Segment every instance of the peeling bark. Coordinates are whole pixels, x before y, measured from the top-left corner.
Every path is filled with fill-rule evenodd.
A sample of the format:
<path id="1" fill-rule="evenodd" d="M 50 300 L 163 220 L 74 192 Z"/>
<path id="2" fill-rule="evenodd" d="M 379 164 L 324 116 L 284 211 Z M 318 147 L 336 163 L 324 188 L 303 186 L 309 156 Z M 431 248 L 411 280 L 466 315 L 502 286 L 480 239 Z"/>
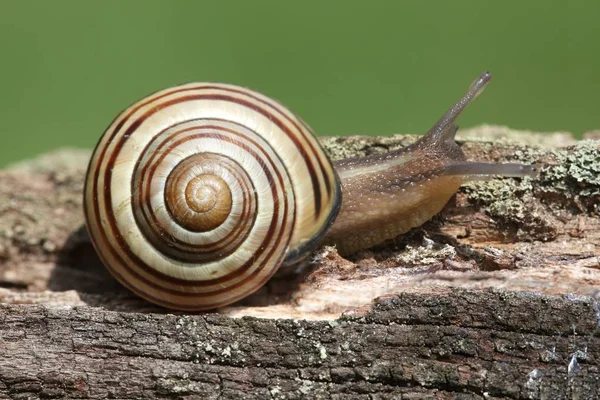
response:
<path id="1" fill-rule="evenodd" d="M 310 264 L 294 275 L 275 277 L 261 291 L 239 303 L 216 312 L 196 315 L 171 314 L 130 294 L 111 278 L 101 265 L 82 226 L 81 193 L 89 151 L 63 150 L 0 171 L 0 303 L 0 383 L 0 398 L 274 398 L 597 399 L 600 392 L 600 312 L 597 300 L 600 286 L 600 141 L 576 141 L 568 134 L 527 135 L 525 144 L 506 128 L 480 127 L 460 134 L 462 147 L 470 160 L 536 162 L 543 168 L 537 179 L 505 179 L 463 186 L 442 212 L 427 224 L 383 245 L 344 259 L 331 247 L 318 250 Z M 398 135 L 387 138 L 323 138 L 322 143 L 334 158 L 386 151 L 412 142 L 415 137 Z"/>

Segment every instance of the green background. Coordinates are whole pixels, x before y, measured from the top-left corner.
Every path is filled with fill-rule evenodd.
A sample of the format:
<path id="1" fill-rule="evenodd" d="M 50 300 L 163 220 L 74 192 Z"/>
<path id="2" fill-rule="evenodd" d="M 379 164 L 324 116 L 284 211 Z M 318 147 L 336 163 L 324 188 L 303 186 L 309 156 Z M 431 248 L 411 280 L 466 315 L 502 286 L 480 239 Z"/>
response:
<path id="1" fill-rule="evenodd" d="M 463 128 L 481 123 L 501 124 L 520 129 L 582 133 L 600 127 L 600 68 L 600 1 L 422 1 L 304 1 L 170 1 L 130 0 L 108 1 L 63 0 L 54 1 L 0 0 L 0 116 L 1 122 L 0 165 L 61 146 L 92 147 L 115 114 L 145 94 L 176 84 L 192 81 L 219 81 L 244 85 L 277 99 L 301 116 L 320 134 L 361 134 L 422 133 L 458 98 L 474 78 L 488 68 L 495 76 L 487 90 L 459 121 Z"/>

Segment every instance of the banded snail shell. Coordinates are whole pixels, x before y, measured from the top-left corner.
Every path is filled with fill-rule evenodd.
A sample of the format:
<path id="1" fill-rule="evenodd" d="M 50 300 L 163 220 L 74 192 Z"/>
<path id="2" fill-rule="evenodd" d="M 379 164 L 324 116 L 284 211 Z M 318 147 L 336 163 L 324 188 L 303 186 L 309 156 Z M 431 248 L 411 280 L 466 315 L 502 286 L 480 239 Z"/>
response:
<path id="1" fill-rule="evenodd" d="M 98 143 L 88 167 L 84 196 L 86 222 L 91 239 L 103 263 L 122 284 L 145 299 L 165 307 L 190 311 L 209 309 L 229 304 L 250 294 L 262 286 L 282 264 L 296 262 L 313 249 L 338 212 L 341 193 L 339 180 L 331 163 L 308 126 L 285 107 L 258 93 L 231 84 L 193 83 L 167 89 L 148 96 L 123 111 L 110 125 Z"/>

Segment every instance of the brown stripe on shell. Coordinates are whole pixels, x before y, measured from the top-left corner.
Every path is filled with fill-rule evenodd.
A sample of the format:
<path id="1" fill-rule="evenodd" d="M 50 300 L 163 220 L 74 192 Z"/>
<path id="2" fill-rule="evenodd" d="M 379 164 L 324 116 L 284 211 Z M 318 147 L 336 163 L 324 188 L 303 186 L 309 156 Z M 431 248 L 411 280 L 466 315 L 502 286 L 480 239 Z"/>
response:
<path id="1" fill-rule="evenodd" d="M 107 143 L 111 142 L 117 133 L 135 112 L 153 102 L 175 94 L 199 90 L 219 90 L 243 95 L 251 98 L 271 108 L 283 116 L 288 122 L 294 126 L 300 135 L 295 134 L 285 127 L 281 121 L 272 114 L 268 114 L 265 110 L 246 101 L 235 101 L 263 115 L 276 124 L 292 141 L 302 156 L 306 163 L 313 187 L 314 199 L 315 219 L 319 219 L 322 206 L 322 199 L 318 176 L 315 168 L 308 158 L 303 144 L 299 142 L 298 137 L 302 137 L 311 150 L 319 165 L 321 177 L 325 184 L 327 193 L 327 200 L 332 201 L 333 191 L 333 185 L 329 177 L 328 171 L 312 141 L 304 132 L 305 132 L 294 119 L 299 119 L 278 103 L 258 97 L 250 91 L 212 84 L 180 88 L 169 91 L 160 92 L 155 96 L 131 106 L 127 113 L 114 129 L 112 134 Z M 192 96 L 184 96 L 176 99 L 175 103 L 188 100 L 197 99 L 234 100 L 234 98 L 222 95 L 194 95 Z M 124 136 L 129 135 L 142 123 L 136 120 L 127 129 Z M 169 105 L 167 101 L 156 106 L 150 111 L 157 111 Z M 301 126 L 307 126 L 300 118 Z M 309 128 L 308 132 L 313 132 Z"/>
<path id="2" fill-rule="evenodd" d="M 271 108 L 285 117 L 288 122 L 294 126 L 297 131 L 304 140 L 317 160 L 321 172 L 321 176 L 326 188 L 327 200 L 331 201 L 333 194 L 333 184 L 329 178 L 328 169 L 324 166 L 323 161 L 319 156 L 319 152 L 316 148 L 311 138 L 303 133 L 307 131 L 314 135 L 312 129 L 299 117 L 288 110 L 280 104 L 270 99 L 260 98 L 251 92 L 229 87 L 224 87 L 217 85 L 207 85 L 198 88 L 201 89 L 213 89 L 227 91 L 247 96 Z M 288 135 L 294 142 L 297 148 L 301 153 L 304 160 L 308 160 L 303 145 L 295 140 L 297 136 L 288 131 L 278 124 L 278 127 Z M 315 201 L 315 219 L 320 218 L 321 202 Z M 318 177 L 314 175 L 315 169 L 310 165 L 311 170 L 310 174 L 314 188 L 316 183 L 318 186 Z M 319 199 L 320 201 L 320 187 L 318 188 Z M 299 121 L 302 127 L 296 122 Z M 255 111 L 261 112 L 256 109 Z"/>
<path id="3" fill-rule="evenodd" d="M 149 165 L 152 165 L 151 170 L 147 173 L 153 175 L 157 165 L 159 165 L 169 152 L 164 151 L 160 151 L 164 145 L 172 140 L 175 136 L 191 130 L 203 130 L 210 129 L 221 130 L 242 138 L 253 145 L 257 149 L 262 151 L 261 146 L 255 141 L 248 137 L 241 135 L 237 132 L 222 126 L 214 125 L 207 125 L 200 127 L 196 126 L 187 128 L 173 133 L 158 146 L 145 164 L 140 175 L 144 176 Z M 162 226 L 152 213 L 147 214 L 147 210 L 152 209 L 149 203 L 150 193 L 149 194 L 150 186 L 146 184 L 145 203 L 142 199 L 142 191 L 138 191 L 139 195 L 138 204 L 144 203 L 146 205 L 142 208 L 145 219 L 151 219 L 152 223 L 150 227 L 156 227 L 159 231 L 159 235 L 168 236 L 168 232 L 162 229 Z M 192 135 L 185 138 L 187 140 L 204 137 L 220 138 L 233 144 L 238 143 L 225 136 L 213 133 L 206 132 L 206 133 Z M 176 244 L 187 246 L 191 249 L 205 249 L 215 245 L 194 245 L 179 241 L 175 237 L 168 239 Z M 268 165 L 275 165 L 268 153 L 263 151 L 263 156 L 269 161 Z M 171 144 L 167 150 L 170 150 L 183 142 L 183 138 L 179 141 Z M 273 168 L 280 181 L 283 181 L 277 168 Z M 173 258 L 182 261 L 191 261 L 186 258 L 179 258 L 173 255 Z M 255 157 L 262 166 L 262 157 Z M 229 121 L 221 121 L 234 125 L 239 125 L 239 124 Z M 135 170 L 139 168 L 140 158 L 136 164 Z M 151 178 L 143 178 L 143 181 L 151 180 Z M 239 145 L 243 148 L 248 151 L 248 147 Z M 216 119 L 205 119 L 212 121 L 219 121 Z M 158 161 L 154 161 L 155 157 L 159 157 Z M 282 163 L 282 159 L 278 158 L 279 162 Z M 203 119 L 198 119 L 195 121 L 203 121 Z M 150 147 L 151 143 L 149 143 L 146 148 Z M 240 182 L 245 185 L 245 180 Z M 145 149 L 142 153 L 148 153 Z M 134 191 L 132 181 L 132 193 Z M 245 126 L 244 129 L 251 130 Z M 240 222 L 244 219 L 240 217 Z M 216 245 L 221 242 L 215 242 Z M 247 191 L 243 193 L 251 193 Z M 222 255 L 222 258 L 226 255 Z M 166 128 L 171 129 L 172 127 Z M 255 215 L 253 221 L 256 217 Z"/>
<path id="4" fill-rule="evenodd" d="M 162 226 L 153 213 L 147 213 L 147 210 L 151 210 L 150 199 L 150 185 L 145 185 L 145 197 L 142 196 L 143 191 L 139 189 L 138 204 L 143 205 L 140 210 L 143 214 L 145 219 L 151 221 L 148 225 L 151 229 L 157 229 L 156 238 L 164 237 L 169 235 L 168 231 L 164 230 Z M 231 140 L 227 137 L 213 132 L 207 132 L 202 134 L 198 133 L 171 144 L 168 149 L 169 151 L 173 145 L 178 145 L 187 140 L 208 137 L 225 140 L 227 139 L 231 144 L 238 144 L 238 147 L 245 149 L 248 153 L 253 155 L 258 161 L 262 168 L 265 169 L 266 167 L 261 158 L 246 146 L 236 141 Z M 214 247 L 222 241 L 228 240 L 226 238 L 222 239 L 209 245 L 202 245 L 185 243 L 174 237 L 169 237 L 169 241 L 176 245 L 180 245 L 182 250 L 192 252 L 193 250 L 208 249 Z M 164 152 L 161 152 L 161 155 L 157 161 L 152 163 L 153 164 L 147 163 L 143 168 L 144 171 L 150 164 L 150 169 L 147 174 L 151 175 L 136 184 L 141 184 L 146 180 L 151 181 L 157 165 L 167 156 L 168 152 Z M 248 224 L 248 228 L 241 230 L 235 230 L 236 234 L 232 239 L 234 239 L 241 234 L 245 232 L 246 236 L 249 230 L 249 229 L 254 223 L 256 215 L 253 215 L 251 221 L 244 221 L 244 215 L 251 211 L 245 209 L 244 214 L 239 219 L 238 225 L 243 223 Z M 181 256 L 175 253 L 168 252 L 167 255 L 172 258 L 181 261 L 197 261 L 204 260 L 200 257 L 198 258 Z M 269 161 L 269 165 L 273 166 L 274 164 L 266 152 L 264 155 Z M 218 258 L 223 258 L 236 249 L 233 249 L 223 254 Z M 280 182 L 283 182 L 283 178 L 279 174 L 276 168 L 274 168 Z M 254 209 L 258 208 L 258 199 L 255 195 L 255 205 Z M 195 127 L 192 129 L 216 128 L 216 126 L 205 127 L 205 126 L 201 128 Z M 257 144 L 250 139 L 247 139 L 250 143 Z M 154 243 L 154 238 L 146 237 Z M 219 155 L 224 158 L 230 158 L 223 155 Z M 273 182 L 269 180 L 271 186 L 273 186 Z M 245 181 L 239 181 L 244 185 L 245 185 Z M 250 191 L 244 192 L 244 194 L 251 193 Z M 229 133 L 236 134 L 233 130 Z M 134 183 L 132 181 L 132 192 Z M 166 139 L 163 143 L 169 142 Z M 252 188 L 252 194 L 254 192 L 254 188 Z M 235 161 L 230 159 L 233 164 Z M 259 146 L 258 150 L 262 150 Z M 158 152 L 154 152 L 154 154 L 158 154 Z M 229 244 L 230 240 L 225 244 Z M 143 231 L 143 234 L 148 233 Z M 230 130 L 224 129 L 222 129 L 228 131 Z"/>
<path id="5" fill-rule="evenodd" d="M 153 276 L 162 280 L 176 284 L 190 287 L 195 286 L 211 286 L 224 283 L 241 275 L 253 266 L 253 262 L 247 262 L 235 271 L 221 277 L 199 281 L 194 281 L 176 278 L 163 274 L 144 263 L 137 255 L 132 252 L 128 245 L 124 242 L 117 226 L 114 218 L 108 218 L 111 231 L 121 249 L 126 254 L 136 267 Z M 279 209 L 276 205 L 274 208 L 274 216 L 268 230 L 262 245 L 257 252 L 255 258 L 259 258 L 262 253 L 267 247 L 271 247 L 271 251 L 270 256 L 274 248 L 280 247 L 278 246 L 268 246 L 272 243 L 278 243 L 281 237 L 278 238 L 274 241 L 271 239 L 274 235 L 275 224 L 278 218 Z M 106 215 L 111 215 L 112 197 L 109 185 L 104 187 L 105 211 Z M 107 165 L 114 165 L 116 159 L 125 140 L 121 140 L 116 146 L 112 153 Z M 112 168 L 105 168 L 105 182 L 111 182 L 112 172 Z M 281 226 L 285 226 L 288 204 L 285 200 L 283 219 Z M 277 199 L 277 194 L 274 185 L 270 185 L 274 199 Z M 265 170 L 269 182 L 273 182 L 273 179 L 269 172 Z M 106 233 L 102 230 L 101 232 L 107 243 Z M 122 265 L 129 267 L 127 263 L 122 262 Z M 259 272 L 261 268 L 257 268 L 254 273 Z M 289 242 L 291 236 L 285 239 Z M 284 182 L 280 181 L 281 188 Z M 119 260 L 124 261 L 120 256 Z M 269 260 L 269 256 L 264 259 Z"/>
<path id="6" fill-rule="evenodd" d="M 334 184 L 332 184 L 331 180 L 326 178 L 328 176 L 326 167 L 323 164 L 321 159 L 317 156 L 319 162 L 322 173 L 324 183 L 326 188 L 327 198 L 328 201 L 332 201 Z M 316 135 L 311 128 L 306 124 L 302 118 L 296 115 L 296 119 L 301 123 L 302 127 L 313 135 Z M 309 144 L 313 153 L 317 154 L 311 142 Z M 334 180 L 336 179 L 334 170 Z M 315 214 L 315 218 L 317 218 L 317 214 Z M 299 126 L 296 128 L 300 130 Z"/>
<path id="7" fill-rule="evenodd" d="M 130 268 L 117 251 L 114 249 L 103 235 L 103 239 L 112 255 L 123 268 L 123 270 L 148 286 L 158 291 L 170 294 L 188 297 L 198 298 L 214 296 L 231 290 L 241 286 L 250 280 L 262 270 L 259 268 L 255 269 L 251 274 L 234 284 L 209 292 L 201 293 L 197 293 L 186 291 L 180 291 L 164 287 L 153 281 L 147 279 L 136 271 Z M 199 287 L 225 283 L 228 277 L 227 275 L 222 277 L 209 280 L 195 281 L 184 280 L 167 276 L 146 265 L 134 255 L 133 259 L 136 266 L 148 273 L 164 281 L 169 281 L 178 285 L 189 287 Z M 111 267 L 111 263 L 105 262 L 105 264 L 117 278 L 129 288 L 132 286 L 117 270 Z M 237 270 L 228 275 L 241 275 L 240 270 L 247 271 L 253 264 L 255 260 L 249 260 Z M 272 243 L 273 231 L 273 225 L 278 218 L 273 218 L 267 234 L 263 243 Z M 237 298 L 243 298 L 263 285 L 253 285 L 252 291 L 250 288 Z M 133 291 L 146 298 L 154 298 L 144 291 L 142 291 L 138 286 Z M 269 260 L 274 251 L 278 246 L 270 246 L 270 249 L 264 260 Z M 200 309 L 214 307 L 203 304 L 200 306 L 193 307 L 193 309 Z M 287 206 L 287 202 L 284 202 L 284 219 L 281 225 L 285 222 L 285 218 Z M 267 275 L 270 277 L 275 273 L 276 269 L 272 269 Z M 257 253 L 258 255 L 269 246 L 260 246 L 261 250 Z M 282 252 L 275 261 L 280 262 L 283 256 Z M 175 308 L 179 308 L 178 303 L 170 304 Z M 222 304 L 230 303 L 230 300 L 225 300 Z M 127 246 L 128 256 L 132 254 Z M 259 282 L 266 282 L 266 277 Z M 273 212 L 277 213 L 277 207 L 275 207 Z M 286 239 L 289 243 L 290 236 Z M 271 191 L 275 192 L 273 186 Z M 114 223 L 111 219 L 111 225 Z M 161 300 L 163 304 L 167 303 Z M 101 251 L 100 255 L 102 259 Z"/>
<path id="8" fill-rule="evenodd" d="M 147 173 L 153 175 L 157 167 L 167 155 L 173 147 L 168 147 L 169 152 L 162 152 L 156 151 L 151 155 L 149 160 L 142 168 L 140 174 L 142 177 L 140 184 L 147 180 L 151 181 L 152 178 L 144 178 Z M 146 220 L 151 219 L 154 225 L 162 228 L 158 221 L 154 216 L 153 213 L 147 214 L 147 210 L 152 209 L 148 202 L 150 199 L 150 185 L 146 185 L 145 196 L 146 202 L 142 199 L 143 191 L 139 191 L 138 205 L 139 204 L 144 206 L 141 210 Z M 162 142 L 164 143 L 155 150 L 162 150 L 163 145 L 171 140 L 178 135 L 192 130 L 205 129 L 206 127 L 199 128 L 195 126 L 184 130 L 175 132 L 165 140 Z M 185 139 L 208 137 L 227 139 L 225 136 L 207 132 L 202 134 L 196 134 L 192 137 L 188 137 Z M 173 242 L 178 244 L 191 246 L 195 249 L 201 249 L 209 247 L 209 245 L 194 245 L 180 241 L 176 238 L 172 238 Z M 137 162 L 134 171 L 139 168 L 142 157 Z M 246 187 L 244 194 L 251 193 L 250 188 Z M 161 234 L 168 235 L 168 232 L 161 229 Z M 255 145 L 256 143 L 248 138 L 244 138 Z M 243 186 L 247 183 L 244 180 L 240 181 Z M 132 193 L 136 193 L 133 189 L 134 183 L 132 181 Z M 233 164 L 237 164 L 235 160 L 230 159 Z M 159 157 L 158 161 L 154 161 L 155 157 Z M 221 155 L 221 157 L 228 158 L 227 156 Z M 259 200 L 254 200 L 257 205 Z M 217 128 L 214 124 L 211 128 Z M 144 149 L 143 153 L 147 153 L 146 149 Z M 148 148 L 151 143 L 150 143 L 145 147 Z M 146 172 L 149 167 L 150 171 Z M 252 192 L 254 192 L 254 188 L 252 188 Z M 272 160 L 268 157 L 269 161 Z M 244 171 L 241 167 L 240 170 Z M 167 128 L 171 129 L 172 127 Z"/>
<path id="9" fill-rule="evenodd" d="M 317 176 L 316 176 L 314 167 L 307 158 L 306 152 L 300 145 L 295 135 L 278 119 L 276 119 L 274 115 L 266 113 L 263 109 L 257 107 L 249 102 L 228 96 L 218 95 L 210 95 L 200 95 L 184 96 L 169 100 L 154 107 L 131 123 L 122 136 L 119 142 L 112 151 L 110 163 L 107 165 L 112 165 L 123 144 L 147 118 L 159 111 L 173 105 L 190 100 L 222 100 L 243 105 L 263 115 L 268 118 L 280 128 L 295 144 L 299 148 L 309 170 L 312 182 L 315 201 L 315 214 L 318 215 L 321 209 L 321 191 Z M 111 202 L 111 198 L 109 186 L 105 186 L 105 209 L 108 215 L 107 208 Z M 107 176 L 110 177 L 109 173 L 105 173 L 105 183 Z M 295 190 L 292 186 L 291 191 Z"/>
<path id="10" fill-rule="evenodd" d="M 233 233 L 217 241 L 207 244 L 195 244 L 184 242 L 170 234 L 157 219 L 153 213 L 148 211 L 151 207 L 148 195 L 143 199 L 143 191 L 139 191 L 139 196 L 138 203 L 143 201 L 144 207 L 139 211 L 144 214 L 143 218 L 147 221 L 146 225 L 154 230 L 155 239 L 153 241 L 148 232 L 142 231 L 149 241 L 151 241 L 160 252 L 176 260 L 187 262 L 195 262 L 213 260 L 219 258 L 224 258 L 232 253 L 236 247 L 226 250 L 232 243 L 236 243 L 246 237 L 255 222 L 256 216 L 251 210 L 255 210 L 258 205 L 258 199 L 255 195 L 252 201 L 256 206 L 252 207 L 249 202 L 249 193 L 254 193 L 254 189 L 249 188 L 244 180 L 239 182 L 242 187 L 242 201 L 243 207 L 236 225 L 232 227 L 231 232 Z M 168 244 L 170 250 L 164 251 L 165 247 L 159 244 L 161 236 L 167 238 Z M 229 170 L 229 167 L 221 163 L 221 167 Z M 175 250 L 178 250 L 185 253 L 179 255 Z M 211 257 L 206 253 L 214 253 Z"/>
<path id="11" fill-rule="evenodd" d="M 261 287 L 274 275 L 277 270 L 273 269 L 260 280 L 256 282 L 255 289 L 250 292 L 239 292 L 237 295 L 228 297 L 220 301 L 215 301 L 210 303 L 206 302 L 202 303 L 199 307 L 198 303 L 186 304 L 179 302 L 168 301 L 163 298 L 157 297 L 151 292 L 144 291 L 133 285 L 126 279 L 115 271 L 113 272 L 116 279 L 127 288 L 141 297 L 156 304 L 166 307 L 186 311 L 196 311 L 221 307 L 233 303 L 246 297 Z M 194 299 L 201 296 L 194 296 L 194 294 L 186 292 L 182 294 L 175 294 L 185 298 L 190 299 Z M 230 291 L 232 287 L 228 287 L 220 292 Z M 206 295 L 206 297 L 214 296 L 214 292 Z M 159 291 L 163 289 L 163 287 L 158 287 Z"/>

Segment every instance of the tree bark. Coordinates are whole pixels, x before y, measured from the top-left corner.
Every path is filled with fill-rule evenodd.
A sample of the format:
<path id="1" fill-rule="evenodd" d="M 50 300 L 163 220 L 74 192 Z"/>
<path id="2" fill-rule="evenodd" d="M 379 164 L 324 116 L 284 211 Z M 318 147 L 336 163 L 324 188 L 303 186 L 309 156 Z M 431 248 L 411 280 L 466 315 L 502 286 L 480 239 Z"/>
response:
<path id="1" fill-rule="evenodd" d="M 396 399 L 400 398 L 463 399 L 594 399 L 598 392 L 600 346 L 597 303 L 589 297 L 540 295 L 492 291 L 471 291 L 458 289 L 426 294 L 402 294 L 380 299 L 367 310 L 355 311 L 335 320 L 317 321 L 283 319 L 231 318 L 220 314 L 190 315 L 116 312 L 94 307 L 62 307 L 39 305 L 7 305 L 0 307 L 0 333 L 3 345 L 0 349 L 0 393 L 12 398 L 165 398 L 239 398 L 258 399 L 283 398 Z"/>
<path id="2" fill-rule="evenodd" d="M 485 126 L 461 133 L 459 142 L 470 160 L 535 162 L 541 166 L 540 176 L 534 179 L 504 179 L 464 185 L 439 215 L 423 226 L 385 244 L 344 259 L 331 246 L 320 249 L 305 268 L 292 275 L 274 277 L 262 290 L 237 304 L 207 313 L 192 315 L 169 312 L 135 297 L 113 280 L 100 263 L 85 232 L 81 207 L 83 180 L 90 151 L 62 150 L 0 170 L 0 304 L 0 398 L 278 398 L 587 399 L 600 399 L 600 217 L 600 141 L 576 141 L 568 134 L 525 135 L 499 127 Z M 333 159 L 385 151 L 413 142 L 414 136 L 398 135 L 385 138 L 350 137 L 321 140 Z"/>

